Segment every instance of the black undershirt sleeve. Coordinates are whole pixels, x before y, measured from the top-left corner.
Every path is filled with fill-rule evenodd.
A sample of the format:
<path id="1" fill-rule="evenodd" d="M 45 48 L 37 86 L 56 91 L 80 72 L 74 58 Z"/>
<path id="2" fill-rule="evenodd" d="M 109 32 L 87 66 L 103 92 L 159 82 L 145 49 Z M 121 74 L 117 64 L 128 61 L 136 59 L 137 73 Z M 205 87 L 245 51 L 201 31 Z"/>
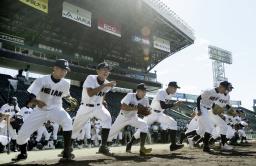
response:
<path id="1" fill-rule="evenodd" d="M 163 101 L 160 101 L 160 105 L 162 109 L 165 109 L 170 108 L 174 106 L 173 104 L 167 104 Z"/>
<path id="2" fill-rule="evenodd" d="M 36 97 L 37 96 L 32 93 L 30 93 L 29 96 L 29 101 L 30 101 L 36 98 Z"/>
<path id="3" fill-rule="evenodd" d="M 200 110 L 200 102 L 202 98 L 201 95 L 197 98 L 197 110 Z"/>

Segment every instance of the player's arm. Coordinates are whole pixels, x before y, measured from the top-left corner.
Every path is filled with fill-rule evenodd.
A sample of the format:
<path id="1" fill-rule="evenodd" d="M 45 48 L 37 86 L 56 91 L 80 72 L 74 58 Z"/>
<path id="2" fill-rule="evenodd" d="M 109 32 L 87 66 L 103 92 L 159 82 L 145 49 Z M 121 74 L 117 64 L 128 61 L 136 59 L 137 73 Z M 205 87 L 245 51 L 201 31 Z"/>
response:
<path id="1" fill-rule="evenodd" d="M 197 98 L 197 111 L 198 111 L 197 115 L 200 116 L 201 115 L 201 111 L 200 104 L 202 98 L 201 95 Z"/>
<path id="2" fill-rule="evenodd" d="M 180 104 L 181 102 L 182 101 L 177 101 L 173 103 L 166 104 L 166 102 L 165 101 L 161 101 L 160 99 L 160 105 L 162 109 L 166 109 L 171 108 Z"/>
<path id="3" fill-rule="evenodd" d="M 46 103 L 40 100 L 36 99 L 36 95 L 35 95 L 32 93 L 30 93 L 29 97 L 29 101 L 33 104 L 38 106 L 40 108 L 44 107 L 45 105 L 46 107 Z"/>
<path id="4" fill-rule="evenodd" d="M 111 81 L 111 82 L 103 84 L 100 86 L 96 88 L 86 88 L 88 96 L 91 97 L 98 94 L 103 88 L 108 87 L 112 87 L 116 85 L 116 81 Z"/>
<path id="5" fill-rule="evenodd" d="M 137 107 L 133 105 L 129 105 L 125 103 L 124 103 L 122 104 L 121 105 L 121 109 L 125 111 L 137 111 Z"/>

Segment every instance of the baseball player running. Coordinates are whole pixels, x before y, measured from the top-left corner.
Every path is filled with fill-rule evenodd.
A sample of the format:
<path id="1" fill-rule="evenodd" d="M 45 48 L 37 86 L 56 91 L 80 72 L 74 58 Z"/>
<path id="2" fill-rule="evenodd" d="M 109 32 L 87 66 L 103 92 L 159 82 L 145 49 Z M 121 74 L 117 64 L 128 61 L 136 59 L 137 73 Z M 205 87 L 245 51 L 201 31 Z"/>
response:
<path id="1" fill-rule="evenodd" d="M 168 87 L 165 89 L 159 90 L 152 102 L 151 105 L 152 111 L 153 109 L 152 114 L 151 114 L 143 119 L 147 122 L 148 126 L 150 126 L 155 122 L 156 122 L 160 123 L 163 130 L 165 130 L 169 129 L 170 136 L 171 140 L 170 151 L 173 151 L 182 148 L 184 145 L 176 143 L 176 139 L 177 123 L 173 118 L 163 113 L 165 109 L 171 108 L 176 105 L 180 103 L 178 102 L 174 103 L 170 103 L 170 102 L 172 98 L 175 94 L 178 88 L 180 88 L 177 84 L 177 82 L 172 81 L 174 82 L 169 82 Z M 140 136 L 139 134 L 140 130 L 137 130 L 132 139 L 127 145 L 127 150 L 129 151 L 134 141 L 135 140 L 139 138 Z"/>
<path id="2" fill-rule="evenodd" d="M 27 158 L 27 142 L 31 134 L 39 128 L 48 120 L 53 121 L 61 125 L 63 129 L 64 149 L 62 159 L 66 160 L 70 160 L 75 157 L 71 153 L 71 141 L 72 125 L 72 121 L 68 113 L 63 109 L 62 104 L 62 98 L 67 98 L 68 99 L 72 98 L 69 93 L 70 85 L 65 79 L 63 79 L 70 70 L 68 61 L 64 59 L 57 59 L 54 65 L 52 74 L 44 76 L 35 80 L 27 90 L 30 94 L 30 101 L 37 106 L 36 107 L 29 117 L 24 123 L 19 131 L 17 139 L 17 143 L 19 144 L 20 152 L 17 156 L 13 161 L 17 161 L 22 160 Z"/>
<path id="3" fill-rule="evenodd" d="M 221 82 L 219 86 L 219 87 L 209 90 L 204 91 L 197 99 L 197 108 L 198 124 L 198 129 L 186 134 L 188 137 L 193 136 L 203 135 L 204 136 L 203 143 L 204 144 L 203 151 L 206 152 L 211 152 L 211 150 L 209 147 L 209 139 L 210 139 L 213 128 L 214 125 L 209 116 L 209 111 L 213 106 L 216 101 L 219 100 L 220 96 L 220 94 L 224 94 L 227 90 L 228 88 L 228 84 L 224 82 Z"/>
<path id="4" fill-rule="evenodd" d="M 226 122 L 223 117 L 224 112 L 223 112 L 219 114 L 214 114 L 212 110 L 210 110 L 209 113 L 211 119 L 214 125 L 219 128 L 218 136 L 219 134 L 221 138 L 221 149 L 224 150 L 232 150 L 233 148 L 227 144 L 227 139 L 226 135 L 228 130 L 228 126 Z M 231 92 L 233 88 L 232 84 L 226 81 L 225 81 L 221 83 L 227 85 L 227 89 L 225 93 L 220 95 L 219 99 L 214 103 L 217 104 L 221 107 L 223 108 L 232 109 L 232 108 L 230 105 L 230 97 L 229 92 Z"/>
<path id="5" fill-rule="evenodd" d="M 72 139 L 76 139 L 78 136 L 81 130 L 85 124 L 89 119 L 94 117 L 100 120 L 101 120 L 102 128 L 102 143 L 99 149 L 99 153 L 106 154 L 104 155 L 109 155 L 111 154 L 107 146 L 107 140 L 112 121 L 111 116 L 109 112 L 103 105 L 103 99 L 105 95 L 112 87 L 116 85 L 116 81 L 111 81 L 110 83 L 107 79 L 110 73 L 110 66 L 106 63 L 99 63 L 96 69 L 97 75 L 88 75 L 85 81 L 84 81 L 82 93 L 82 99 L 81 104 L 76 115 L 73 126 Z"/>
<path id="6" fill-rule="evenodd" d="M 146 121 L 138 117 L 137 113 L 138 111 L 138 105 L 141 105 L 145 107 L 149 107 L 149 102 L 147 98 L 145 98 L 146 93 L 146 89 L 145 85 L 142 83 L 137 85 L 137 88 L 136 93 L 129 93 L 122 99 L 121 104 L 121 110 L 117 118 L 111 128 L 110 131 L 108 138 L 108 142 L 112 142 L 113 138 L 126 126 L 129 125 L 137 128 L 140 129 L 140 139 L 141 137 L 140 144 L 140 154 L 143 155 L 150 153 L 152 150 L 150 147 L 149 149 L 145 148 L 145 143 L 148 131 L 148 127 Z M 126 149 L 127 152 L 131 152 L 131 149 Z"/>

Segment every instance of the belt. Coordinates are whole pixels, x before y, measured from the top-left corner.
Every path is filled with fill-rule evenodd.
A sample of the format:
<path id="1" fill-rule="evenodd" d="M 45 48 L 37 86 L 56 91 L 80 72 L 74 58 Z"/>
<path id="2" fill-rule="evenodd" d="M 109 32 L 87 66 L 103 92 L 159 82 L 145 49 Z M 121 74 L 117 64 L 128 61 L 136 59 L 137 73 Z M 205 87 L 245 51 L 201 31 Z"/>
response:
<path id="1" fill-rule="evenodd" d="M 154 110 L 155 111 L 153 112 L 160 113 L 162 112 L 158 110 Z"/>
<path id="2" fill-rule="evenodd" d="M 101 104 L 85 104 L 86 106 L 91 107 L 101 106 L 99 105 Z M 84 104 L 85 103 L 81 103 L 81 105 L 85 105 Z"/>

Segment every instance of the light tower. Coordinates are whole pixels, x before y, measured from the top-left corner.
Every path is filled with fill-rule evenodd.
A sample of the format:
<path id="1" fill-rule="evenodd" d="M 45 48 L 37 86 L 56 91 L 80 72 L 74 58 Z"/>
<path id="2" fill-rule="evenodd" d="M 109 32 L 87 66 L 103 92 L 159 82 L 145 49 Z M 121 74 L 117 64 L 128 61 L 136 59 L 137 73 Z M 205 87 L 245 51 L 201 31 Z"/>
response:
<path id="1" fill-rule="evenodd" d="M 213 78 L 213 83 L 215 87 L 218 86 L 218 85 L 221 81 L 228 80 L 225 75 L 225 68 L 224 64 L 232 64 L 232 53 L 229 51 L 213 46 L 208 46 L 208 51 L 210 58 L 211 60 L 212 58 Z"/>

